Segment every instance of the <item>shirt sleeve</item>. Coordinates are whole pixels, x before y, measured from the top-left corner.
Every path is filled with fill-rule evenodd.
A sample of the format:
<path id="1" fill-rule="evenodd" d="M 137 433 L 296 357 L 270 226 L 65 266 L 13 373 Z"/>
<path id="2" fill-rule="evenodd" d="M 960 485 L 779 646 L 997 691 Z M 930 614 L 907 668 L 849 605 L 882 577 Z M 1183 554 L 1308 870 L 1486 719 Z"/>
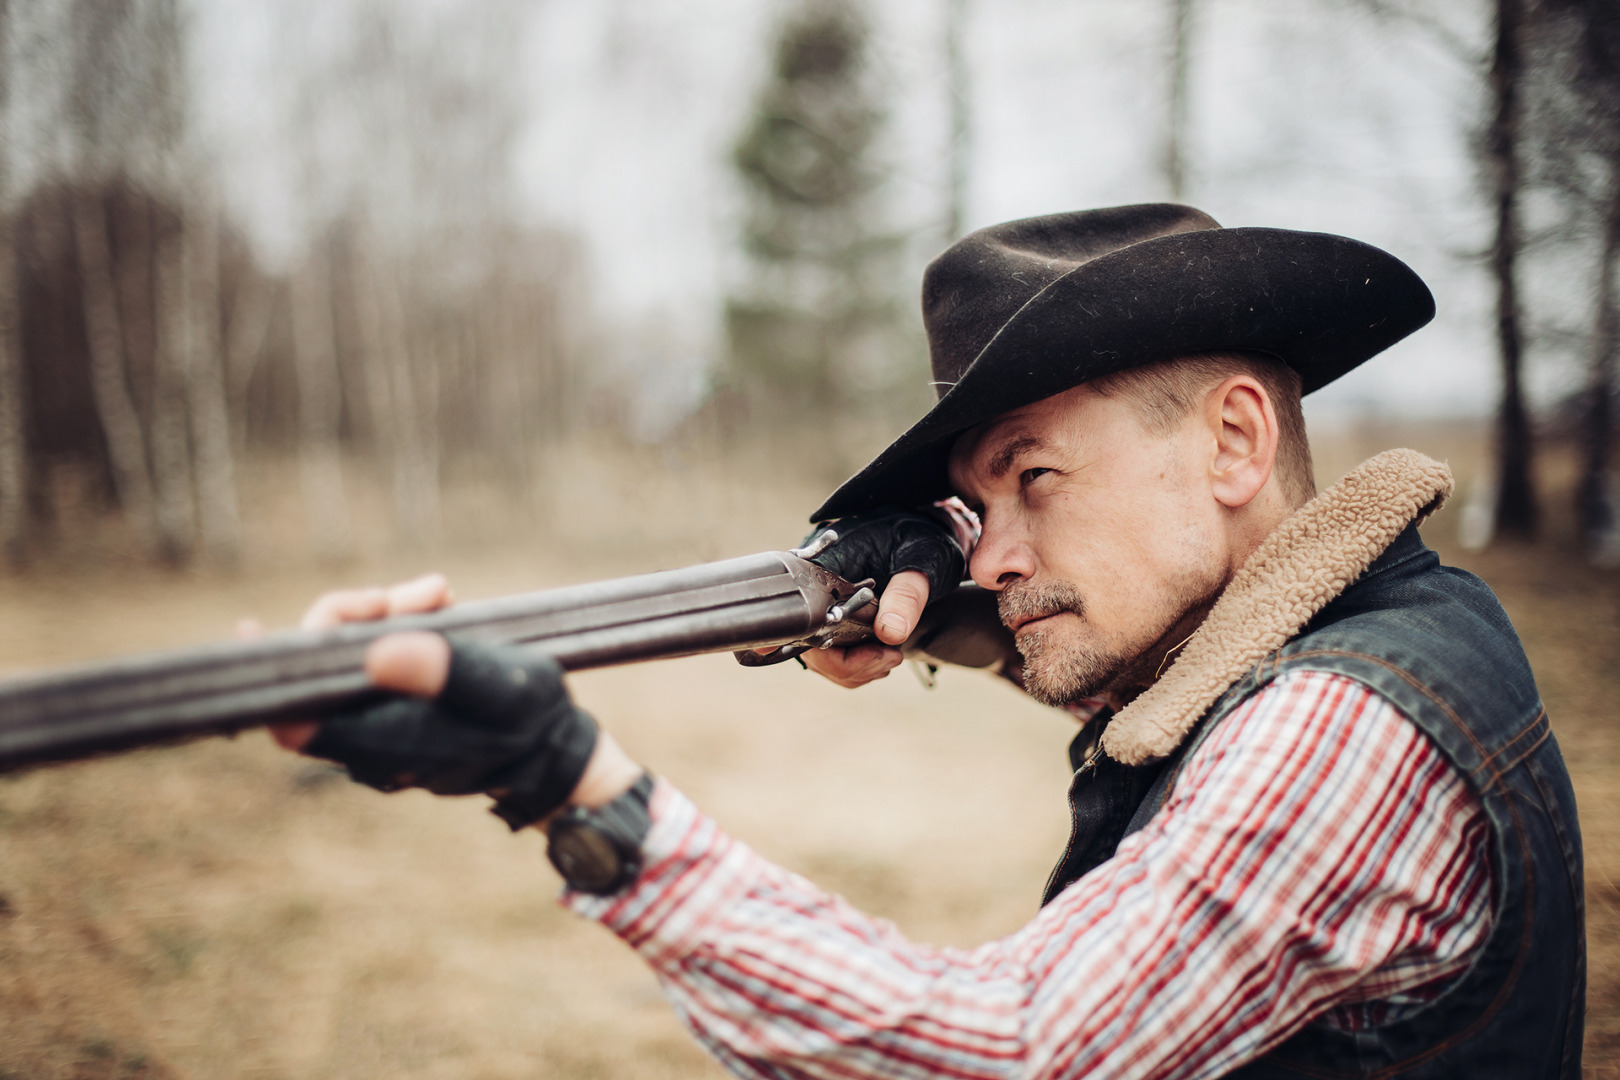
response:
<path id="1" fill-rule="evenodd" d="M 651 963 L 682 1020 L 718 1059 L 738 1076 L 768 1078 L 1209 1077 L 1225 1072 L 1273 1047 L 1312 1018 L 1334 1009 L 1435 985 L 1464 970 L 1489 928 L 1489 887 L 1485 817 L 1476 795 L 1415 726 L 1385 700 L 1350 679 L 1300 672 L 1278 680 L 1226 718 L 1187 762 L 1160 814 L 1121 844 L 1115 857 L 1070 886 L 1020 931 L 973 950 L 910 943 L 891 923 L 867 916 L 729 837 L 666 782 L 654 791 L 647 866 L 637 883 L 609 898 L 565 892 L 565 905 L 610 927 Z"/>

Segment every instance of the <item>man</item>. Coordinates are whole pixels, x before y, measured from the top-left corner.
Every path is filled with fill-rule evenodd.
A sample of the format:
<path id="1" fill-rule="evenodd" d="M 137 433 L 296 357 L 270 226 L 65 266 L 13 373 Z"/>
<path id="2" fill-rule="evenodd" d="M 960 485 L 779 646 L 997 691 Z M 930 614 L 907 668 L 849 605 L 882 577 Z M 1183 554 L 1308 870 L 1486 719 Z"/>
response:
<path id="1" fill-rule="evenodd" d="M 1577 1076 L 1585 1001 L 1580 848 L 1569 782 L 1517 639 L 1488 588 L 1435 560 L 1415 530 L 1451 488 L 1445 468 L 1408 450 L 1381 454 L 1314 499 L 1299 400 L 1429 320 L 1433 299 L 1411 270 L 1383 252 L 1337 236 L 1220 227 L 1193 209 L 1159 205 L 1065 214 L 996 226 L 964 238 L 930 267 L 923 295 L 939 404 L 817 511 L 849 535 L 822 557 L 837 569 L 885 583 L 875 644 L 812 658 L 821 673 L 852 686 L 887 673 L 926 602 L 962 576 L 995 593 L 1018 652 L 1009 670 L 1034 696 L 1090 715 L 1072 750 L 1074 830 L 1035 920 L 1007 939 L 967 951 L 922 947 L 739 846 L 666 783 L 653 781 L 568 700 L 555 666 L 414 634 L 382 639 L 367 658 L 377 684 L 417 696 L 281 736 L 385 789 L 412 783 L 443 793 L 490 792 L 509 824 L 546 826 L 571 907 L 615 931 L 651 963 L 685 1022 L 726 1067 L 746 1077 Z M 425 581 L 392 594 L 337 594 L 316 605 L 314 623 L 442 604 L 443 582 Z M 935 504 L 953 493 L 978 515 L 979 536 L 940 522 Z"/>

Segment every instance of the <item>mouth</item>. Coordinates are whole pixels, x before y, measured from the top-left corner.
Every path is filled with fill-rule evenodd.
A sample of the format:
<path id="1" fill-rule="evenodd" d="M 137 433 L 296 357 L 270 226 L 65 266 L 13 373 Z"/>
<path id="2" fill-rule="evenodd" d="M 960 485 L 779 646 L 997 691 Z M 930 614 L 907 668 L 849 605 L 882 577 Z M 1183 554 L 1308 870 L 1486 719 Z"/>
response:
<path id="1" fill-rule="evenodd" d="M 1066 613 L 1060 610 L 1043 614 L 1033 615 L 1016 619 L 1010 628 L 1015 636 L 1027 628 L 1039 623 L 1049 620 Z"/>

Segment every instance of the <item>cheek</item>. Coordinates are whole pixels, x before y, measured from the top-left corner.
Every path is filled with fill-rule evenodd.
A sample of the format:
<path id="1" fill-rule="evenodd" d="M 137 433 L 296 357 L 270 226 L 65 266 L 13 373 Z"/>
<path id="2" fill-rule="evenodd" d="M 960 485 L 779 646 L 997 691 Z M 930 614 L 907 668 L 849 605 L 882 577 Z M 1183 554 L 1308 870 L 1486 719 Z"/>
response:
<path id="1" fill-rule="evenodd" d="M 1148 441 L 1121 438 L 1074 487 L 1023 508 L 1022 524 L 1038 555 L 1038 576 L 1066 580 L 1081 590 L 1089 609 L 1088 620 L 1100 628 L 1130 623 L 1134 613 L 1146 615 L 1160 595 L 1179 591 L 1191 572 L 1201 577 L 1213 549 L 1209 523 L 1199 512 L 1197 475 L 1189 464 L 1195 457 L 1176 440 Z"/>
<path id="2" fill-rule="evenodd" d="M 1087 604 L 1087 622 L 1100 634 L 1129 634 L 1138 625 L 1156 622 L 1191 591 L 1199 591 L 1212 576 L 1217 552 L 1209 522 L 1196 512 L 1196 506 L 1171 487 L 1142 486 L 1132 497 L 1121 499 L 1091 516 L 1083 530 L 1076 530 L 1067 543 L 1063 565 L 1052 567 L 1054 575 L 1069 580 L 1079 588 Z"/>

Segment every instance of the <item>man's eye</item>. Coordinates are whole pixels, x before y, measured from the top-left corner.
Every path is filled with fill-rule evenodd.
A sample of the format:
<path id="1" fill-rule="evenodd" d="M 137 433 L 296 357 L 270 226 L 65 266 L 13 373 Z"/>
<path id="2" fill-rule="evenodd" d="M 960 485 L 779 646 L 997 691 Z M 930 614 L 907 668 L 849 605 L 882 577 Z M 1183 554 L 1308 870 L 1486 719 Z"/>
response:
<path id="1" fill-rule="evenodd" d="M 1037 467 L 1024 470 L 1020 475 L 1021 484 L 1028 485 L 1038 477 L 1051 471 L 1050 469 Z"/>

